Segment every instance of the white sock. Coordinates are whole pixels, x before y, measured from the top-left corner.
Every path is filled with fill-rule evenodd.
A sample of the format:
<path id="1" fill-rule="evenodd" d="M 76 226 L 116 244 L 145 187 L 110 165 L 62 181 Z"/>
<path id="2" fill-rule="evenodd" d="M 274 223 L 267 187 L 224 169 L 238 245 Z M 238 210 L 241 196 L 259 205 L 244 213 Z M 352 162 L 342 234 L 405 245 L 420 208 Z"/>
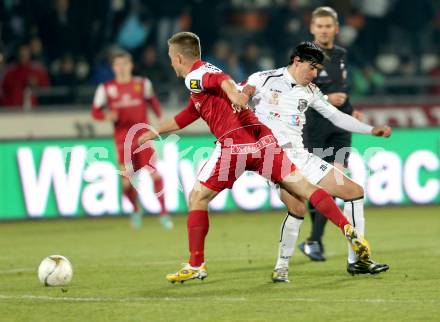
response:
<path id="1" fill-rule="evenodd" d="M 355 228 L 358 233 L 363 236 L 365 232 L 364 204 L 364 197 L 359 199 L 349 201 L 345 201 L 344 208 L 344 214 L 348 220 Z M 355 263 L 358 258 L 348 242 L 348 263 Z"/>
<path id="2" fill-rule="evenodd" d="M 284 268 L 288 268 L 290 258 L 293 254 L 296 244 L 303 218 L 288 213 L 282 224 L 280 234 L 279 252 L 277 261 L 275 269 Z"/>

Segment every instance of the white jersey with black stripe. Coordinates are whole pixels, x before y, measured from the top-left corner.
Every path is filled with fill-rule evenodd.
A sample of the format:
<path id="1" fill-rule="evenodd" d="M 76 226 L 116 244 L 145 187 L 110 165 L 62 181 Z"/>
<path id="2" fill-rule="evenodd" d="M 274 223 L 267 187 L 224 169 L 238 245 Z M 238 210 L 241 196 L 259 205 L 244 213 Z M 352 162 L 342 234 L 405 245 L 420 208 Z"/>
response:
<path id="1" fill-rule="evenodd" d="M 306 121 L 305 112 L 310 106 L 327 118 L 331 117 L 337 110 L 335 107 L 328 103 L 319 89 L 312 83 L 306 86 L 298 85 L 288 70 L 286 66 L 278 69 L 254 73 L 248 79 L 247 84 L 257 87 L 255 93 L 251 100 L 251 105 L 254 110 L 256 115 L 261 122 L 270 128 L 277 139 L 280 145 L 290 144 L 293 148 L 303 148 L 302 132 L 303 126 Z"/>

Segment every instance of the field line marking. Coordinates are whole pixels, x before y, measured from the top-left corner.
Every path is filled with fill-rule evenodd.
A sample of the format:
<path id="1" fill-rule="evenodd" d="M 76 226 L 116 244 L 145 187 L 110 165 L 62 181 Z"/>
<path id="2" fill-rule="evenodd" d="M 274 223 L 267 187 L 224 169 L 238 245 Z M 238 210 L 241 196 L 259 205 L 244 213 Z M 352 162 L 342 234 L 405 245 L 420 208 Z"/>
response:
<path id="1" fill-rule="evenodd" d="M 99 297 L 59 297 L 35 295 L 25 295 L 17 296 L 0 294 L 0 300 L 40 300 L 45 301 L 88 302 L 132 302 L 155 301 L 204 301 L 208 300 L 226 302 L 239 302 L 246 301 L 246 298 L 234 297 L 167 297 L 127 297 L 121 298 Z"/>
<path id="2" fill-rule="evenodd" d="M 0 274 L 9 274 L 27 272 L 35 271 L 34 269 L 28 268 L 14 268 L 10 269 L 0 269 Z"/>
<path id="3" fill-rule="evenodd" d="M 124 297 L 120 298 L 102 297 L 65 297 L 67 296 L 58 297 L 39 295 L 21 295 L 17 296 L 0 294 L 0 300 L 35 300 L 42 301 L 75 302 L 125 302 L 162 301 L 166 302 L 171 301 L 183 301 L 207 301 L 230 302 L 253 302 L 261 300 L 273 302 L 296 302 L 325 303 L 356 303 L 379 304 L 410 304 L 425 303 L 440 304 L 440 300 L 394 299 L 338 299 L 304 298 L 299 297 L 295 298 L 283 298 L 261 299 L 251 299 L 243 297 Z"/>

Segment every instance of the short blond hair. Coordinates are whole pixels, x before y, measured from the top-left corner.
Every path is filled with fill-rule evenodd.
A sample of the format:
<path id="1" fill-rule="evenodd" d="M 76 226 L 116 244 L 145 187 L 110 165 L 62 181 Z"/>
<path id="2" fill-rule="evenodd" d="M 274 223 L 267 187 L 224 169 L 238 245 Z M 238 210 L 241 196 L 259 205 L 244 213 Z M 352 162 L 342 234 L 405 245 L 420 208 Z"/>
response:
<path id="1" fill-rule="evenodd" d="M 201 53 L 200 38 L 195 34 L 191 32 L 180 32 L 173 35 L 168 41 L 168 45 L 172 45 L 176 46 L 179 53 L 186 57 L 199 59 L 201 57 Z"/>
<path id="2" fill-rule="evenodd" d="M 338 23 L 338 15 L 336 11 L 332 8 L 328 6 L 323 6 L 315 9 L 312 14 L 312 21 L 317 18 L 322 17 L 329 17 L 333 18 L 334 21 L 337 25 Z"/>
<path id="3" fill-rule="evenodd" d="M 129 60 L 131 62 L 133 61 L 132 56 L 129 52 L 125 50 L 120 48 L 115 48 L 117 49 L 113 49 L 110 53 L 110 60 L 112 65 L 116 59 L 121 58 L 125 58 Z"/>

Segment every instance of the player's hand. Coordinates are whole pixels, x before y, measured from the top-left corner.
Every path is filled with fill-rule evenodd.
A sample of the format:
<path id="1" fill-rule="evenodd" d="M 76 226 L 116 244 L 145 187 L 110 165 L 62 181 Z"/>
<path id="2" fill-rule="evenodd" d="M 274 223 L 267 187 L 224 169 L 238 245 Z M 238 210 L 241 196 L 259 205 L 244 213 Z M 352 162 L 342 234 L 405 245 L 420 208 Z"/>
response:
<path id="1" fill-rule="evenodd" d="M 376 126 L 378 127 L 374 127 L 372 131 L 372 135 L 377 136 L 383 137 L 387 137 L 391 136 L 392 130 L 389 126 Z"/>
<path id="2" fill-rule="evenodd" d="M 249 96 L 246 94 L 241 92 L 237 92 L 233 94 L 232 94 L 230 98 L 232 104 L 231 105 L 234 112 L 234 113 L 239 112 L 243 110 L 245 110 L 249 108 L 248 104 Z"/>
<path id="3" fill-rule="evenodd" d="M 361 121 L 364 119 L 364 115 L 361 111 L 357 110 L 354 110 L 352 113 L 352 117 L 353 117 L 358 120 Z"/>
<path id="4" fill-rule="evenodd" d="M 156 136 L 156 134 L 155 133 L 151 131 L 147 131 L 138 138 L 138 144 L 139 146 L 143 144 L 148 141 L 153 140 Z"/>
<path id="5" fill-rule="evenodd" d="M 256 90 L 256 87 L 248 84 L 243 87 L 242 92 L 250 97 L 253 96 Z"/>
<path id="6" fill-rule="evenodd" d="M 347 98 L 347 94 L 342 92 L 336 92 L 326 95 L 328 96 L 328 100 L 333 106 L 340 107 L 346 102 Z"/>
<path id="7" fill-rule="evenodd" d="M 105 116 L 105 120 L 111 121 L 113 122 L 117 121 L 118 117 L 118 115 L 116 111 L 112 110 L 106 112 L 104 118 Z"/>

